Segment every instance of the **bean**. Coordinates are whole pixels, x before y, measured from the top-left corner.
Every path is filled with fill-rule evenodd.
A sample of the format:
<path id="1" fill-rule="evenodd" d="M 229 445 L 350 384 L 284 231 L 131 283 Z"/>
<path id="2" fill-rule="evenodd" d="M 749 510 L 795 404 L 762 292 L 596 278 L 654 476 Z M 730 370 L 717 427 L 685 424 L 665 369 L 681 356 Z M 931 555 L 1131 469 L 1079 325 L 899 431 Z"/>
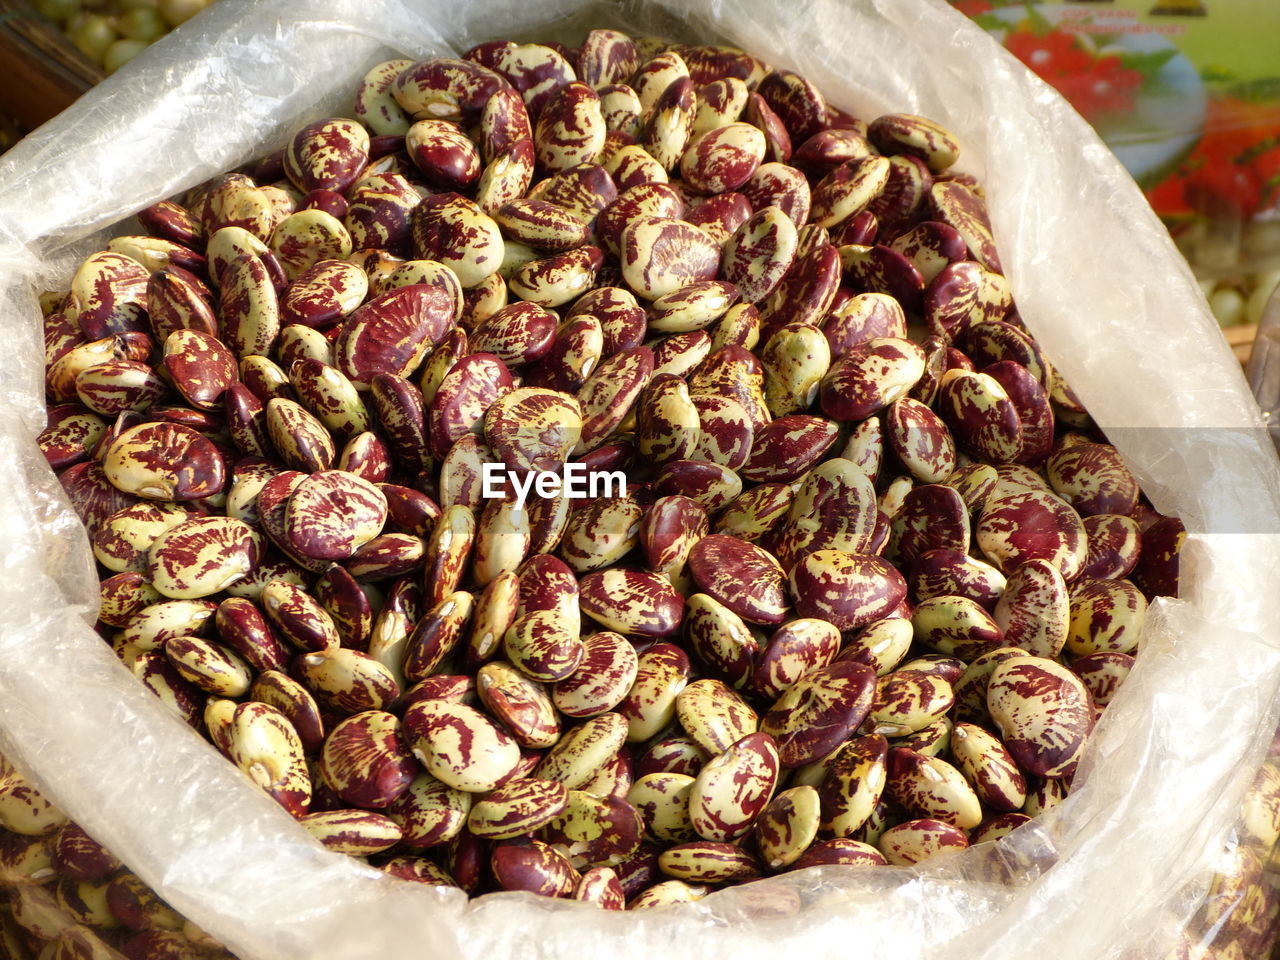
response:
<path id="1" fill-rule="evenodd" d="M 1117 447 L 1108 444 L 1021 322 L 976 179 L 955 170 L 961 146 L 934 121 L 899 112 L 857 121 L 834 108 L 810 80 L 729 47 L 672 43 L 594 29 L 578 48 L 494 40 L 455 58 L 385 61 L 361 79 L 351 119 L 324 116 L 291 132 L 280 154 L 140 213 L 146 236 L 122 234 L 79 264 L 63 293 L 45 296 L 48 418 L 38 444 L 87 529 L 103 573 L 99 630 L 131 672 L 331 849 L 376 860 L 393 876 L 475 892 L 490 886 L 636 909 L 696 900 L 719 886 L 822 863 L 905 865 L 1001 836 L 1064 799 L 1095 723 L 1136 661 L 1149 600 L 1177 592 L 1181 521 L 1152 513 Z M 76 917 L 95 918 L 92 855 L 61 891 Z M 0 816 L 43 830 L 43 814 L 0 805 Z M 1248 823 L 1261 840 L 1274 834 L 1260 806 Z M 30 851 L 15 855 L 20 873 L 45 862 Z"/>

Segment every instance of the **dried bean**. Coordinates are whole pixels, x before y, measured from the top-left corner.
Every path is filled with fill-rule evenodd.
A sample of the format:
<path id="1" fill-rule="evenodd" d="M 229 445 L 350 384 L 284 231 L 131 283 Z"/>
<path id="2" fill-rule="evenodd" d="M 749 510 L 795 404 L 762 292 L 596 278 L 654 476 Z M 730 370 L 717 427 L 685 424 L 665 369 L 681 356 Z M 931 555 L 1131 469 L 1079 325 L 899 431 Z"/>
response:
<path id="1" fill-rule="evenodd" d="M 392 876 L 476 892 L 493 887 L 639 909 L 691 900 L 768 872 L 822 864 L 903 865 L 1002 836 L 1064 798 L 1095 721 L 1135 663 L 1148 601 L 1177 591 L 1182 522 L 1151 513 L 1132 474 L 1022 324 L 977 179 L 957 171 L 958 141 L 933 121 L 900 112 L 860 121 L 831 106 L 811 81 L 730 47 L 660 41 L 599 29 L 579 46 L 489 41 L 456 58 L 384 61 L 363 77 L 350 118 L 321 118 L 291 133 L 282 152 L 140 213 L 146 236 L 119 235 L 78 267 L 65 292 L 43 296 L 49 415 L 38 444 L 88 530 L 103 573 L 99 630 L 132 673 L 333 850 L 378 859 Z M 49 902 L 92 924 L 107 869 L 68 833 L 63 858 L 80 870 Z M 1256 810 L 1250 827 L 1264 840 L 1276 833 Z"/>

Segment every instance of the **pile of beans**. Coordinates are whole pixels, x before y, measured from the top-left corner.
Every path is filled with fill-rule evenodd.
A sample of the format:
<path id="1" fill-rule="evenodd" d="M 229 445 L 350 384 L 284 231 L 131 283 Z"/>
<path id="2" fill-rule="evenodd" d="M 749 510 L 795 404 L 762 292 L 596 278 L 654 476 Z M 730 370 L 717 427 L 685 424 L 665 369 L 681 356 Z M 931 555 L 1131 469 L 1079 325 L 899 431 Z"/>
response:
<path id="1" fill-rule="evenodd" d="M 393 876 L 470 891 L 521 890 L 633 909 L 695 899 L 720 886 L 817 864 L 910 864 L 1000 837 L 1063 800 L 1092 728 L 1133 665 L 1149 597 L 1176 594 L 1182 524 L 1151 509 L 1124 463 L 1026 330 L 1003 275 L 979 183 L 957 169 L 956 139 L 931 120 L 897 113 L 864 121 L 835 108 L 807 79 L 732 48 L 677 44 L 594 29 L 579 46 L 484 42 L 460 58 L 380 63 L 361 82 L 351 118 L 322 118 L 296 132 L 281 152 L 139 213 L 141 228 L 85 259 L 66 290 L 45 296 L 49 421 L 39 443 L 89 532 L 101 574 L 101 632 L 127 668 L 330 849 L 365 858 Z M 541 482 L 572 470 L 625 477 L 625 488 L 578 499 Z"/>
<path id="2" fill-rule="evenodd" d="M 1169 958 L 1215 957 L 1236 960 L 1258 957 L 1274 957 L 1280 926 L 1280 888 L 1277 884 L 1280 864 L 1280 731 L 1273 737 L 1268 756 L 1256 774 L 1242 802 L 1239 825 L 1228 842 L 1213 859 L 1215 870 L 1205 890 L 1192 886 L 1187 900 L 1197 906 L 1189 922 L 1180 928 Z"/>
<path id="3" fill-rule="evenodd" d="M 34 0 L 38 12 L 58 25 L 82 53 L 110 75 L 151 44 L 206 7 L 213 0 Z"/>
<path id="4" fill-rule="evenodd" d="M 0 955 L 9 960 L 160 960 L 232 960 L 218 942 L 174 911 L 114 856 L 53 805 L 4 757 L 0 757 Z"/>

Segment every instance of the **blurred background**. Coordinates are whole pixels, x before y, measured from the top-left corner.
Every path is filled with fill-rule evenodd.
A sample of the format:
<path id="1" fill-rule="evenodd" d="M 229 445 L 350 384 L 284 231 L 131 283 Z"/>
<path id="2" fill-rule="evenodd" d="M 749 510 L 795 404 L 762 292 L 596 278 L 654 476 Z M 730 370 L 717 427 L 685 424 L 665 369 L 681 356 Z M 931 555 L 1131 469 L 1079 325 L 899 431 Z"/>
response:
<path id="1" fill-rule="evenodd" d="M 151 44 L 205 8 L 213 0 L 0 0 L 0 152 L 9 147 L 23 134 L 48 119 L 105 76 L 115 71 Z"/>
<path id="2" fill-rule="evenodd" d="M 953 5 L 972 18 L 1043 79 L 1059 90 L 1095 127 L 1141 185 L 1199 277 L 1214 313 L 1230 340 L 1247 347 L 1270 294 L 1280 282 L 1280 52 L 1280 4 L 1270 0 L 1098 0 L 1072 3 L 953 0 Z"/>

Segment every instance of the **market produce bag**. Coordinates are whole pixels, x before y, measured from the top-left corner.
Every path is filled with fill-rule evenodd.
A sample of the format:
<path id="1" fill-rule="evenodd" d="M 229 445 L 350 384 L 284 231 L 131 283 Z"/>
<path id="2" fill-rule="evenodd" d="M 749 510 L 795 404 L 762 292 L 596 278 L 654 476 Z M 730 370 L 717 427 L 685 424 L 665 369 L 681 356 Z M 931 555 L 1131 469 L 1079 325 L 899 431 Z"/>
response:
<path id="1" fill-rule="evenodd" d="M 54 801 L 188 916 L 247 960 L 443 957 L 649 958 L 656 952 L 701 957 L 1047 958 L 1161 957 L 1197 906 L 1276 724 L 1280 663 L 1280 469 L 1237 365 L 1216 329 L 1191 274 L 1133 182 L 1081 118 L 1052 91 L 941 0 L 701 0 L 597 4 L 560 0 L 454 3 L 402 0 L 224 0 L 102 84 L 0 161 L 0 255 L 4 348 L 0 355 L 0 750 L 33 775 Z M 139 209 L 273 150 L 312 117 L 349 114 L 354 89 L 369 66 L 393 56 L 454 56 L 485 38 L 577 37 L 594 26 L 735 45 L 813 80 L 833 104 L 867 119 L 888 111 L 919 113 L 947 125 L 963 144 L 959 168 L 983 178 L 1000 253 L 1025 322 L 1132 468 L 1159 511 L 1186 520 L 1180 599 L 1153 604 L 1137 667 L 1098 725 L 1067 802 L 1011 837 L 911 869 L 820 867 L 722 891 L 691 905 L 633 915 L 512 893 L 468 901 L 462 891 L 397 882 L 356 860 L 327 852 L 129 675 L 92 627 L 97 590 L 87 538 L 33 440 L 43 424 L 39 291 L 64 287 L 74 266 Z"/>

